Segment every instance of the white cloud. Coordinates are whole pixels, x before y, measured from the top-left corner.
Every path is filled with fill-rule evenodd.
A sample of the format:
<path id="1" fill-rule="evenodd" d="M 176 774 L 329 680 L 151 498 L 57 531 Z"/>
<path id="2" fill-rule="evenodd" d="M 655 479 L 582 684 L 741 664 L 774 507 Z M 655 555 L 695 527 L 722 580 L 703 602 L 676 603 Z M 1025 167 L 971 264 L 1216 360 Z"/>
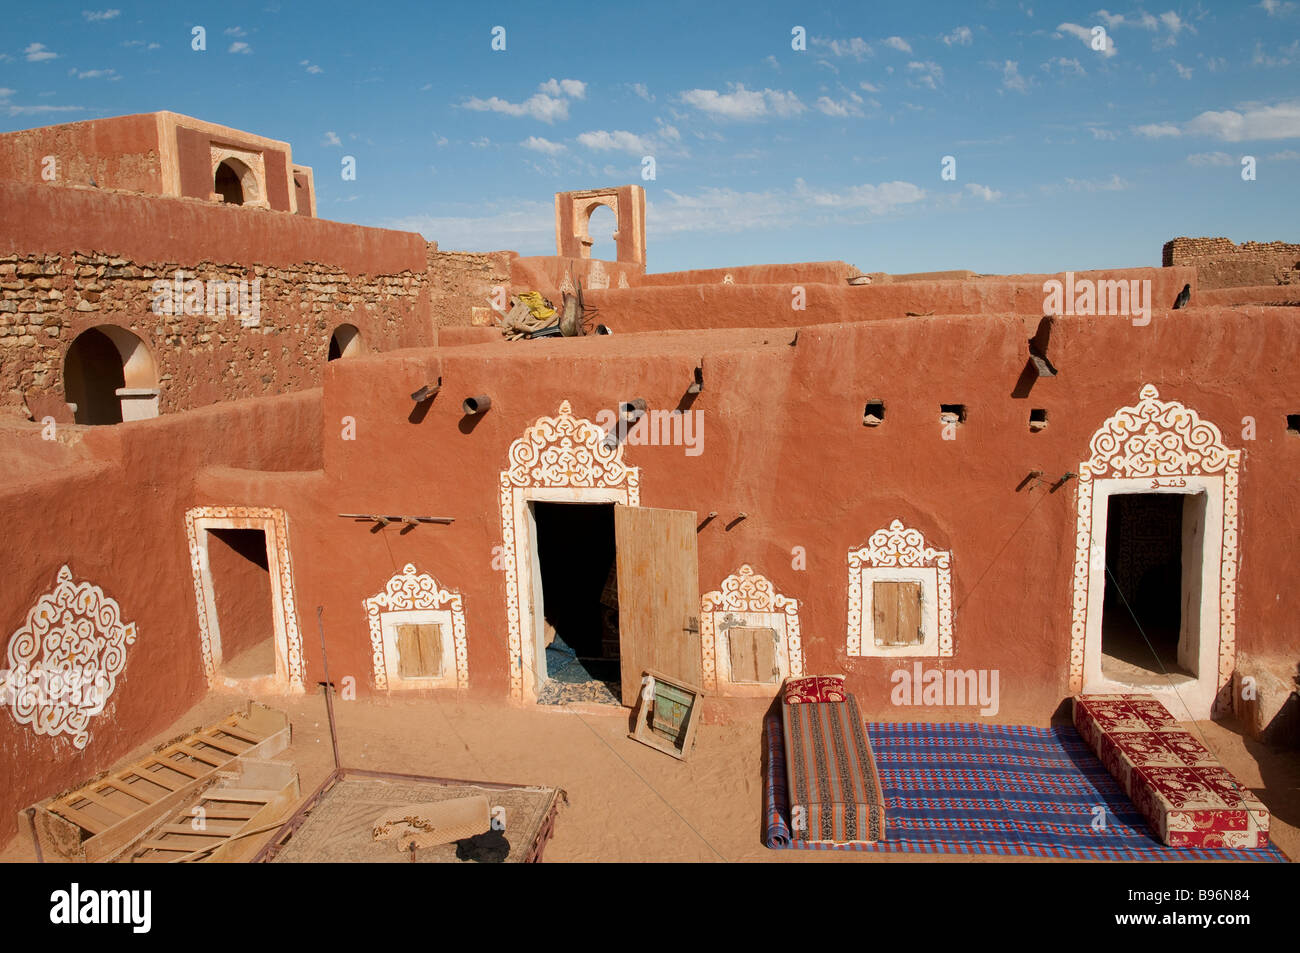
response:
<path id="1" fill-rule="evenodd" d="M 491 141 L 488 137 L 484 136 L 470 142 L 470 145 L 475 148 L 486 148 L 491 145 Z"/>
<path id="2" fill-rule="evenodd" d="M 1091 50 L 1093 39 L 1091 28 L 1067 22 L 1057 25 L 1056 32 L 1058 37 L 1062 34 L 1068 34 L 1075 37 Z M 1105 36 L 1105 49 L 1101 53 L 1104 57 L 1109 58 L 1117 54 L 1116 48 L 1113 40 L 1107 32 Z"/>
<path id="3" fill-rule="evenodd" d="M 965 188 L 966 192 L 987 202 L 997 201 L 1003 197 L 1003 193 L 986 186 L 974 183 L 966 183 Z"/>
<path id="4" fill-rule="evenodd" d="M 1089 130 L 1095 139 L 1104 141 L 1117 139 L 1117 133 L 1111 130 L 1096 126 L 1090 126 Z"/>
<path id="5" fill-rule="evenodd" d="M 914 85 L 924 86 L 931 89 L 936 89 L 937 85 L 943 83 L 943 70 L 935 61 L 926 61 L 922 62 L 912 61 L 907 64 L 907 68 L 915 80 Z"/>
<path id="6" fill-rule="evenodd" d="M 319 74 L 324 72 L 320 66 L 311 63 L 307 60 L 299 61 L 301 66 L 305 67 L 306 72 L 310 74 Z"/>
<path id="7" fill-rule="evenodd" d="M 57 58 L 58 54 L 48 50 L 43 44 L 33 42 L 27 47 L 23 51 L 28 62 L 37 62 Z"/>
<path id="8" fill-rule="evenodd" d="M 1140 136 L 1153 139 L 1165 137 L 1176 137 L 1182 134 L 1177 125 L 1170 123 L 1156 123 L 1135 127 L 1133 131 Z"/>
<path id="9" fill-rule="evenodd" d="M 674 126 L 665 122 L 661 118 L 656 118 L 656 122 L 659 128 L 659 134 L 660 138 L 667 142 L 680 142 L 681 135 L 678 129 Z"/>
<path id="10" fill-rule="evenodd" d="M 1300 40 L 1298 40 L 1279 50 L 1280 55 L 1276 57 L 1266 54 L 1263 49 L 1263 44 L 1257 40 L 1251 65 L 1262 66 L 1269 68 L 1285 67 L 1290 65 L 1300 54 Z"/>
<path id="11" fill-rule="evenodd" d="M 860 61 L 872 55 L 872 50 L 869 44 L 860 37 L 845 39 L 812 37 L 812 46 L 825 48 L 832 55 L 838 57 L 851 57 Z"/>
<path id="12" fill-rule="evenodd" d="M 1043 63 L 1040 68 L 1050 73 L 1054 67 L 1063 75 L 1086 75 L 1086 71 L 1077 58 L 1055 57 Z"/>
<path id="13" fill-rule="evenodd" d="M 1003 76 L 1002 87 L 1023 93 L 1027 92 L 1028 84 L 1025 78 L 1019 74 L 1017 61 L 1006 60 L 1002 67 Z"/>
<path id="14" fill-rule="evenodd" d="M 637 96 L 648 102 L 654 102 L 654 96 L 648 90 L 645 84 L 641 83 L 633 83 L 632 88 Z"/>
<path id="15" fill-rule="evenodd" d="M 774 55 L 770 54 L 764 58 L 763 62 L 772 68 L 779 71 L 781 68 L 780 62 Z"/>
<path id="16" fill-rule="evenodd" d="M 881 88 L 869 82 L 863 81 L 858 84 L 860 88 L 867 92 L 874 93 L 878 93 Z"/>
<path id="17" fill-rule="evenodd" d="M 322 142 L 322 146 L 342 146 L 341 138 L 333 131 L 327 131 Z"/>
<path id="18" fill-rule="evenodd" d="M 561 143 L 551 141 L 541 137 L 532 136 L 520 143 L 524 148 L 550 155 L 555 155 L 566 150 L 566 147 Z"/>
<path id="19" fill-rule="evenodd" d="M 1191 80 L 1193 73 L 1193 69 L 1184 66 L 1176 61 L 1171 59 L 1170 62 L 1177 72 L 1180 78 L 1186 80 Z"/>
<path id="20" fill-rule="evenodd" d="M 98 22 L 110 20 L 119 16 L 121 12 L 119 9 L 107 9 L 109 10 L 97 11 L 82 10 L 82 16 L 89 22 Z"/>
<path id="21" fill-rule="evenodd" d="M 1285 16 L 1290 14 L 1296 9 L 1296 4 L 1287 0 L 1263 0 L 1258 5 L 1269 17 L 1280 16 Z"/>
<path id="22" fill-rule="evenodd" d="M 1208 135 L 1227 142 L 1295 138 L 1300 137 L 1300 99 L 1271 106 L 1255 106 L 1242 112 L 1232 110 L 1203 112 L 1185 125 L 1185 131 L 1190 134 Z"/>
<path id="23" fill-rule="evenodd" d="M 538 88 L 540 92 L 553 96 L 563 96 L 575 99 L 585 99 L 586 83 L 571 79 L 558 80 L 553 78 L 541 84 Z"/>
<path id="24" fill-rule="evenodd" d="M 971 29 L 965 26 L 961 26 L 956 28 L 948 34 L 941 37 L 945 45 L 950 46 L 957 45 L 968 46 L 972 44 L 973 40 L 973 35 Z"/>
<path id="25" fill-rule="evenodd" d="M 223 31 L 225 35 L 237 37 L 242 37 L 247 36 L 247 31 L 240 26 L 235 26 L 226 29 Z"/>
<path id="26" fill-rule="evenodd" d="M 569 115 L 568 100 L 551 96 L 543 93 L 538 93 L 521 103 L 512 103 L 494 96 L 485 100 L 475 97 L 462 104 L 464 108 L 479 111 L 491 111 L 514 117 L 527 117 L 551 124 L 558 120 L 566 120 Z"/>
<path id="27" fill-rule="evenodd" d="M 681 94 L 682 101 L 708 114 L 722 118 L 737 120 L 753 120 L 771 116 L 786 118 L 802 113 L 806 109 L 794 93 L 770 89 L 760 91 L 746 89 L 743 84 L 729 84 L 730 92 L 723 93 L 716 90 L 696 89 L 686 91 Z"/>
<path id="28" fill-rule="evenodd" d="M 1228 166 L 1235 165 L 1237 161 L 1234 157 L 1224 152 L 1209 152 L 1188 155 L 1186 161 L 1193 166 Z"/>
<path id="29" fill-rule="evenodd" d="M 1206 63 L 1207 67 L 1213 72 L 1217 72 L 1227 68 L 1228 62 L 1225 58 L 1219 57 L 1210 57 Z"/>
<path id="30" fill-rule="evenodd" d="M 862 115 L 861 104 L 863 100 L 861 96 L 851 93 L 849 98 L 837 101 L 827 96 L 820 96 L 815 104 L 816 108 L 826 115 L 838 118 L 844 118 Z"/>
<path id="31" fill-rule="evenodd" d="M 638 155 L 644 155 L 654 150 L 652 141 L 627 131 L 619 130 L 611 131 L 597 130 L 582 133 L 577 136 L 577 142 L 587 148 L 597 151 L 615 151 Z"/>
<path id="32" fill-rule="evenodd" d="M 235 54 L 243 54 L 247 55 L 253 52 L 249 44 L 242 41 L 236 41 L 230 45 L 227 52 Z"/>
<path id="33" fill-rule="evenodd" d="M 105 79 L 116 80 L 122 78 L 117 73 L 115 69 L 109 68 L 83 71 L 79 71 L 74 68 L 68 72 L 70 76 L 75 76 L 79 79 Z"/>
<path id="34" fill-rule="evenodd" d="M 1081 180 L 1070 178 L 1065 179 L 1066 186 L 1072 191 L 1085 191 L 1089 192 L 1106 191 L 1116 191 L 1125 190 L 1131 187 L 1130 183 L 1124 180 L 1117 174 L 1113 174 L 1109 179 L 1099 180 Z"/>
<path id="35" fill-rule="evenodd" d="M 1269 155 L 1264 158 L 1270 161 L 1293 161 L 1300 160 L 1300 152 L 1293 150 L 1286 150 Z"/>
<path id="36" fill-rule="evenodd" d="M 898 36 L 890 36 L 883 41 L 885 45 L 897 50 L 908 54 L 912 54 L 912 47 L 905 40 Z"/>

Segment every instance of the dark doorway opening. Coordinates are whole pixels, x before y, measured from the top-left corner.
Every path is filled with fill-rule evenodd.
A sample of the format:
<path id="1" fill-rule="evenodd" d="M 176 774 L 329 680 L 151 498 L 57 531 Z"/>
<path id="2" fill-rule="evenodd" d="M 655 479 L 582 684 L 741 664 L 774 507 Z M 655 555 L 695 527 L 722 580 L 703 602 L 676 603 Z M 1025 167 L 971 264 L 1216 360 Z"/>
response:
<path id="1" fill-rule="evenodd" d="M 1179 663 L 1180 633 L 1182 626 L 1184 511 L 1185 494 L 1154 493 L 1150 494 L 1119 494 L 1109 497 L 1106 537 L 1106 582 L 1103 612 L 1102 639 L 1103 666 L 1111 676 L 1127 681 L 1155 681 L 1167 674 L 1194 675 Z"/>
<path id="2" fill-rule="evenodd" d="M 226 162 L 222 162 L 217 167 L 215 174 L 214 191 L 221 195 L 226 204 L 240 205 L 244 204 L 244 194 L 242 184 L 238 173 Z"/>
<path id="3" fill-rule="evenodd" d="M 76 423 L 95 425 L 119 423 L 123 421 L 121 399 L 117 393 L 118 389 L 125 387 L 125 374 L 122 356 L 112 339 L 101 331 L 92 328 L 85 331 L 76 338 L 70 347 L 64 363 L 65 394 L 68 402 L 76 405 L 74 419 Z"/>
<path id="4" fill-rule="evenodd" d="M 266 536 L 261 529 L 208 529 L 208 559 L 215 600 L 221 648 L 221 674 L 227 677 L 244 679 L 276 674 L 274 611 Z"/>
<path id="5" fill-rule="evenodd" d="M 619 704 L 621 696 L 614 504 L 535 502 L 531 504 L 535 520 L 545 633 L 546 682 L 539 694 L 539 703 L 561 704 L 579 700 Z"/>

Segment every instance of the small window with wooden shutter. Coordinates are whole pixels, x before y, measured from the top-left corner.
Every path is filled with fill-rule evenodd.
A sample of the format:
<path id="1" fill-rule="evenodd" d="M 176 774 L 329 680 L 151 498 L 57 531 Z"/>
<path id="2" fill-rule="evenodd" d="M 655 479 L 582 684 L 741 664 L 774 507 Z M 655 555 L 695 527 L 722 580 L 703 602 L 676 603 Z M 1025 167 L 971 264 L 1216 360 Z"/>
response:
<path id="1" fill-rule="evenodd" d="M 443 664 L 441 624 L 428 623 L 414 624 L 400 624 L 396 626 L 399 669 L 401 678 L 441 678 Z"/>
<path id="2" fill-rule="evenodd" d="M 780 676 L 776 646 L 777 634 L 774 628 L 736 626 L 727 630 L 731 677 L 733 683 L 777 684 Z"/>
<path id="3" fill-rule="evenodd" d="M 898 645 L 919 645 L 923 643 L 921 600 L 921 586 L 920 582 L 873 581 L 873 619 L 875 644 L 883 646 Z"/>

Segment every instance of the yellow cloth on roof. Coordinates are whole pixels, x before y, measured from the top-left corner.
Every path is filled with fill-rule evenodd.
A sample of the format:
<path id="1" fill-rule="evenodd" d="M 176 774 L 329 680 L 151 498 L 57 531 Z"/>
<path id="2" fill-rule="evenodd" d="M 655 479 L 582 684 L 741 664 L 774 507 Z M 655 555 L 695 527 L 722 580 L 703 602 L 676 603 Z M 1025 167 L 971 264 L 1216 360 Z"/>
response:
<path id="1" fill-rule="evenodd" d="M 555 309 L 548 306 L 542 295 L 538 291 L 520 293 L 518 297 L 528 308 L 533 317 L 541 319 L 551 318 L 557 313 Z"/>

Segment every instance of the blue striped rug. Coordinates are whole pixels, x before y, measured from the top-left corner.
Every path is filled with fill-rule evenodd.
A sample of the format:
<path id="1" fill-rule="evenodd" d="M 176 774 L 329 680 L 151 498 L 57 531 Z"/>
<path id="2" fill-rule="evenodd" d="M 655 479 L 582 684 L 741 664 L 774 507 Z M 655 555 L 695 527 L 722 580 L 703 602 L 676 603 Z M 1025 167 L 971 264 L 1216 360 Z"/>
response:
<path id="1" fill-rule="evenodd" d="M 1282 852 L 1272 845 L 1263 849 L 1192 849 L 1167 847 L 1153 837 L 1146 822 L 1073 727 L 1035 728 L 1026 726 L 867 723 L 886 806 L 886 840 L 873 844 L 835 845 L 792 842 L 789 835 L 785 764 L 779 714 L 765 722 L 765 845 L 772 848 L 931 853 L 979 853 L 1091 860 L 1156 861 L 1286 861 Z"/>

